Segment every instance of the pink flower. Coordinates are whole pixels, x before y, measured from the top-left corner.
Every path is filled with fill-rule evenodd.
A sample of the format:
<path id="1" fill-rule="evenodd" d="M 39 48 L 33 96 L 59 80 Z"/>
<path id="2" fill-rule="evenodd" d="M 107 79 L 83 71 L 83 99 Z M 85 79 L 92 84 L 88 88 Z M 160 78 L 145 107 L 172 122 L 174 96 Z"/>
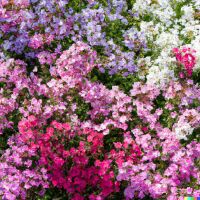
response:
<path id="1" fill-rule="evenodd" d="M 148 127 L 142 127 L 142 131 L 147 132 L 148 131 Z"/>
<path id="2" fill-rule="evenodd" d="M 63 129 L 63 125 L 60 123 L 56 121 L 52 121 L 51 125 L 55 127 L 56 129 L 61 130 Z"/>
<path id="3" fill-rule="evenodd" d="M 30 39 L 28 46 L 34 49 L 38 49 L 38 48 L 43 46 L 44 42 L 43 41 L 43 36 L 41 34 L 37 34 L 32 37 Z"/>
<path id="4" fill-rule="evenodd" d="M 168 103 L 167 103 L 165 107 L 165 108 L 169 110 L 173 110 L 174 108 L 174 106 L 172 104 Z"/>
<path id="5" fill-rule="evenodd" d="M 62 127 L 67 131 L 69 131 L 71 128 L 69 124 L 68 123 L 64 123 L 63 125 L 62 123 Z"/>
<path id="6" fill-rule="evenodd" d="M 181 73 L 180 71 L 179 76 L 181 79 L 185 78 L 185 75 L 182 71 Z"/>
<path id="7" fill-rule="evenodd" d="M 114 142 L 115 149 L 116 148 L 118 149 L 122 147 L 122 144 L 119 142 Z"/>
<path id="8" fill-rule="evenodd" d="M 176 112 L 172 112 L 170 115 L 173 119 L 177 116 L 177 113 Z"/>
<path id="9" fill-rule="evenodd" d="M 190 195 L 192 194 L 193 190 L 192 188 L 188 187 L 187 187 L 186 191 L 187 189 L 187 194 Z"/>
<path id="10" fill-rule="evenodd" d="M 71 199 L 72 200 L 84 200 L 84 196 L 83 198 L 80 194 L 76 193 Z"/>
<path id="11" fill-rule="evenodd" d="M 32 126 L 36 126 L 38 122 L 36 117 L 32 115 L 28 117 L 28 121 L 30 122 Z"/>
<path id="12" fill-rule="evenodd" d="M 94 0 L 87 0 L 89 4 L 91 4 L 95 2 Z"/>
<path id="13" fill-rule="evenodd" d="M 196 63 L 196 57 L 192 54 L 196 53 L 196 51 L 186 47 L 181 48 L 183 49 L 174 48 L 173 51 L 176 57 L 177 61 L 183 65 L 186 71 L 188 76 L 191 77 L 192 75 L 193 69 Z M 184 78 L 184 75 L 185 74 L 181 73 L 179 74 L 180 78 Z"/>

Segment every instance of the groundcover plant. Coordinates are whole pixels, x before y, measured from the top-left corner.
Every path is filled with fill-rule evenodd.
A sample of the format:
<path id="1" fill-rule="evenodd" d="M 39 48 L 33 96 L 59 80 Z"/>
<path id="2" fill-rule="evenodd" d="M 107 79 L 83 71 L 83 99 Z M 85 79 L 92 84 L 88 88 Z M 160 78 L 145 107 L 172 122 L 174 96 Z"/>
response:
<path id="1" fill-rule="evenodd" d="M 200 9 L 200 0 L 0 0 L 0 200 L 140 200 L 183 200 L 185 196 L 200 197 Z"/>

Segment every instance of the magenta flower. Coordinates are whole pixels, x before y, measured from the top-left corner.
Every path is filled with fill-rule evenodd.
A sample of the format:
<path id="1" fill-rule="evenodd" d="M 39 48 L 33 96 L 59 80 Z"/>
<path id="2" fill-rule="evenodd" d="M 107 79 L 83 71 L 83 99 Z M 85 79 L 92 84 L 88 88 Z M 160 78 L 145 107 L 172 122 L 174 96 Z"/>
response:
<path id="1" fill-rule="evenodd" d="M 173 50 L 174 53 L 178 62 L 179 63 L 183 65 L 186 71 L 188 76 L 191 77 L 192 75 L 193 69 L 196 63 L 196 58 L 194 54 L 196 53 L 196 51 L 186 47 L 185 47 L 181 49 L 175 48 Z M 178 75 L 180 75 L 180 78 L 184 78 L 184 76 L 182 72 Z"/>

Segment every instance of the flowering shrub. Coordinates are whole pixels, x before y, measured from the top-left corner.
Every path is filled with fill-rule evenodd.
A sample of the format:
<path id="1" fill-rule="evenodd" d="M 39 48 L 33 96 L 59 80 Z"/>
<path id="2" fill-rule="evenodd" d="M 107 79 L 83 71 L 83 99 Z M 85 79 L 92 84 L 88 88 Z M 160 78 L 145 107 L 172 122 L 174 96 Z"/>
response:
<path id="1" fill-rule="evenodd" d="M 52 186 L 65 189 L 69 196 L 73 199 L 84 199 L 85 195 L 89 195 L 89 199 L 93 199 L 100 198 L 104 199 L 114 193 L 119 191 L 120 182 L 115 179 L 115 169 L 116 165 L 120 167 L 125 160 L 131 163 L 137 163 L 138 159 L 141 155 L 140 149 L 135 143 L 129 133 L 125 133 L 123 141 L 114 143 L 113 148 L 108 152 L 104 147 L 104 135 L 91 129 L 84 129 L 77 127 L 71 128 L 69 124 L 65 123 L 60 123 L 56 121 L 52 121 L 51 126 L 46 128 L 46 132 L 41 132 L 39 120 L 33 116 L 29 116 L 27 120 L 23 120 L 19 122 L 19 134 L 9 142 L 10 147 L 4 154 L 2 158 L 3 160 L 1 168 L 2 170 L 10 169 L 9 174 L 10 177 L 6 177 L 0 184 L 0 186 L 4 188 L 5 184 L 9 186 L 5 188 L 6 191 L 3 197 L 13 199 L 19 196 L 23 199 L 25 199 L 26 195 L 23 190 L 33 188 L 37 185 L 32 179 L 30 183 L 28 177 L 24 180 L 18 177 L 21 172 L 24 176 L 28 173 L 33 175 L 27 176 L 33 179 L 34 177 L 38 187 L 40 180 L 43 190 L 51 184 Z M 25 171 L 14 168 L 13 164 L 17 166 L 25 166 Z M 8 182 L 14 180 L 16 176 L 16 187 L 13 188 L 11 183 Z M 36 168 L 32 168 L 32 173 L 29 168 L 33 167 L 33 162 L 37 163 Z M 5 172 L 2 172 L 1 177 L 5 176 Z M 15 148 L 16 155 L 12 155 Z M 19 191 L 16 193 L 14 192 L 14 188 Z M 38 174 L 36 173 L 41 173 L 44 177 Z M 85 191 L 91 191 L 91 194 L 87 192 Z M 123 150 L 127 148 L 127 152 Z M 95 189 L 96 193 L 92 193 Z M 17 144 L 14 143 L 16 139 Z M 45 178 L 44 182 L 41 181 Z M 23 186 L 25 183 L 25 189 Z"/>
<path id="2" fill-rule="evenodd" d="M 200 193 L 200 189 L 192 188 L 190 186 L 191 180 L 196 180 L 194 184 L 198 185 L 200 176 L 198 169 L 199 165 L 199 144 L 196 140 L 189 143 L 182 144 L 182 140 L 188 140 L 187 136 L 192 134 L 194 129 L 199 127 L 200 121 L 200 114 L 194 109 L 188 109 L 195 99 L 199 98 L 193 91 L 194 97 L 188 101 L 186 95 L 182 93 L 183 97 L 179 97 L 179 93 L 183 88 L 187 91 L 188 84 L 191 91 L 193 82 L 189 82 L 187 85 L 174 82 L 160 90 L 155 86 L 149 85 L 147 84 L 135 83 L 131 92 L 132 97 L 133 96 L 137 98 L 132 101 L 136 107 L 138 116 L 142 121 L 141 126 L 149 125 L 146 127 L 141 127 L 133 129 L 132 131 L 135 137 L 136 144 L 139 145 L 143 152 L 143 156 L 139 163 L 134 165 L 127 162 L 123 163 L 123 165 L 119 170 L 118 180 L 128 180 L 130 183 L 125 192 L 126 198 L 131 199 L 137 197 L 142 199 L 147 195 L 155 199 L 164 198 L 169 200 L 191 195 L 198 197 Z M 158 107 L 155 103 L 156 97 L 157 99 L 161 93 L 163 96 L 163 102 L 162 107 Z M 178 103 L 179 109 L 179 114 L 174 110 Z M 169 94 L 173 94 L 171 98 Z M 177 101 L 169 101 L 172 99 Z M 176 87 L 171 88 L 172 85 Z M 184 107 L 182 104 L 184 101 Z"/>
<path id="3" fill-rule="evenodd" d="M 199 85 L 200 60 L 199 33 L 200 7 L 199 0 L 108 0 L 0 0 L 0 199 L 4 200 L 25 199 L 49 200 L 54 199 L 91 200 L 116 199 L 140 199 L 177 200 L 186 196 L 200 197 L 200 139 L 199 135 L 200 127 L 200 89 Z"/>
<path id="4" fill-rule="evenodd" d="M 9 147 L 5 152 L 1 158 L 0 169 L 1 167 L 0 178 L 0 189 L 1 187 L 0 194 L 3 199 L 8 199 L 13 200 L 19 197 L 22 199 L 30 198 L 31 190 L 35 191 L 40 195 L 44 195 L 45 189 L 49 187 L 47 169 L 42 167 L 38 165 L 35 159 L 38 155 L 36 149 L 30 148 L 28 144 L 23 143 L 19 140 L 18 136 L 10 138 L 8 143 Z"/>

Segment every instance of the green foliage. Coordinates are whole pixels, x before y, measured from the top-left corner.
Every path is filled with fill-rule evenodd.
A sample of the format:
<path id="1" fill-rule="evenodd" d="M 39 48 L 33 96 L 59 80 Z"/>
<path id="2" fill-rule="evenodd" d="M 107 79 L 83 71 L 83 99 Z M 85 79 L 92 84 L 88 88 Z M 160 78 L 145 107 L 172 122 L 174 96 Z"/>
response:
<path id="1" fill-rule="evenodd" d="M 8 147 L 7 140 L 8 142 L 9 137 L 13 135 L 13 131 L 9 129 L 4 129 L 3 134 L 4 135 L 0 136 L 0 157 L 1 155 L 3 152 L 3 151 L 7 149 Z"/>
<path id="2" fill-rule="evenodd" d="M 133 6 L 136 1 L 137 0 L 127 0 L 128 11 L 129 10 L 131 10 Z"/>
<path id="3" fill-rule="evenodd" d="M 108 6 L 108 1 L 106 0 L 98 0 L 98 2 L 102 5 L 106 7 Z"/>
<path id="4" fill-rule="evenodd" d="M 82 141 L 83 138 L 79 136 L 76 135 L 73 139 L 69 141 L 70 142 L 66 144 L 66 149 L 69 149 L 75 147 L 73 148 L 78 148 L 80 141 Z"/>
<path id="5" fill-rule="evenodd" d="M 153 15 L 149 13 L 145 14 L 142 18 L 142 20 L 148 22 L 153 21 Z"/>
<path id="6" fill-rule="evenodd" d="M 15 110 L 7 116 L 8 120 L 13 122 L 14 124 L 13 123 L 13 128 L 11 129 L 8 128 L 4 129 L 2 136 L 1 134 L 0 137 L 0 154 L 1 156 L 1 151 L 2 151 L 8 148 L 8 146 L 7 142 L 10 137 L 18 132 L 18 123 L 21 119 L 22 117 L 18 110 Z"/>
<path id="7" fill-rule="evenodd" d="M 187 140 L 181 140 L 181 143 L 186 146 L 186 145 L 192 143 L 190 142 L 195 141 L 200 142 L 200 127 L 196 129 L 195 129 L 192 134 L 187 136 Z"/>
<path id="8" fill-rule="evenodd" d="M 56 188 L 55 187 L 53 188 L 54 187 L 47 189 L 46 193 L 45 193 L 44 197 L 37 197 L 33 200 L 53 200 L 51 199 L 58 200 L 69 200 L 69 199 L 65 190 Z"/>
<path id="9" fill-rule="evenodd" d="M 0 83 L 0 88 L 3 88 L 6 84 L 7 83 L 1 82 Z"/>
<path id="10" fill-rule="evenodd" d="M 125 24 L 120 21 L 122 20 L 118 20 L 110 21 L 106 16 L 105 22 L 106 20 L 107 25 L 104 30 L 106 34 L 106 39 L 108 40 L 113 39 L 114 43 L 116 43 L 116 44 L 121 46 L 125 48 L 124 44 L 123 31 L 124 30 L 126 29 L 126 25 Z"/>
<path id="11" fill-rule="evenodd" d="M 89 111 L 91 107 L 90 108 L 90 104 L 86 103 L 83 99 L 83 98 L 77 95 L 73 97 L 75 98 L 74 99 L 73 101 L 77 104 L 77 108 L 75 112 L 78 116 L 81 121 L 83 121 L 87 119 L 88 119 L 89 115 L 88 116 L 88 111 Z"/>
<path id="12" fill-rule="evenodd" d="M 192 78 L 194 81 L 196 83 L 200 85 L 200 69 L 199 69 L 193 73 Z"/>
<path id="13" fill-rule="evenodd" d="M 176 14 L 175 18 L 178 19 L 182 18 L 181 17 L 184 13 L 181 9 L 184 5 L 188 5 L 191 1 L 192 0 L 187 0 L 183 1 L 179 2 L 181 1 L 173 0 L 175 1 L 172 1 L 171 5 L 174 10 Z"/>
<path id="14" fill-rule="evenodd" d="M 60 41 L 60 43 L 62 47 L 63 50 L 67 50 L 73 43 L 73 42 L 70 38 L 66 38 L 66 36 L 64 39 Z M 52 46 L 55 46 L 57 42 L 53 43 L 52 42 Z"/>
<path id="15" fill-rule="evenodd" d="M 132 114 L 132 120 L 128 121 L 128 130 L 131 131 L 132 130 L 139 124 L 143 125 L 143 124 L 142 120 L 138 117 L 136 108 L 134 108 L 131 114 Z"/>
<path id="16" fill-rule="evenodd" d="M 114 148 L 114 142 L 122 142 L 123 140 L 123 131 L 119 129 L 112 129 L 114 130 L 110 130 L 109 134 L 104 137 L 104 146 L 107 151 L 109 151 Z"/>
<path id="17" fill-rule="evenodd" d="M 133 83 L 139 81 L 139 78 L 135 75 L 129 75 L 126 77 L 125 77 L 121 74 L 115 74 L 111 76 L 106 69 L 105 73 L 101 73 L 96 67 L 89 75 L 90 78 L 93 82 L 98 80 L 99 81 L 105 85 L 108 89 L 112 89 L 112 86 L 117 86 L 127 94 L 129 94 L 130 89 L 132 89 L 132 87 Z"/>
<path id="18" fill-rule="evenodd" d="M 190 33 L 186 35 L 181 35 L 179 36 L 182 41 L 183 39 L 184 43 L 185 44 L 190 44 L 194 38 L 193 34 L 191 33 Z"/>
<path id="19" fill-rule="evenodd" d="M 81 12 L 82 9 L 86 8 L 86 7 L 88 3 L 88 1 L 86 0 L 69 0 L 68 4 L 66 6 L 67 8 L 71 8 L 76 12 Z"/>

